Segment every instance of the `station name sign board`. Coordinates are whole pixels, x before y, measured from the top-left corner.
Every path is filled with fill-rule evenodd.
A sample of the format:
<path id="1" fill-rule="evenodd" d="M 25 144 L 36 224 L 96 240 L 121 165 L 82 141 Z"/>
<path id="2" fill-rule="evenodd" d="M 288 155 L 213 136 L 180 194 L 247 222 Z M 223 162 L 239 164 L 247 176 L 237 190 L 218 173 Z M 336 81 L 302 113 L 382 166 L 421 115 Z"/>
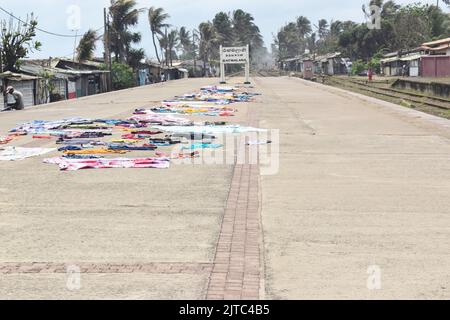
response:
<path id="1" fill-rule="evenodd" d="M 245 64 L 249 62 L 249 52 L 248 47 L 222 47 L 221 58 L 221 62 L 224 64 Z"/>

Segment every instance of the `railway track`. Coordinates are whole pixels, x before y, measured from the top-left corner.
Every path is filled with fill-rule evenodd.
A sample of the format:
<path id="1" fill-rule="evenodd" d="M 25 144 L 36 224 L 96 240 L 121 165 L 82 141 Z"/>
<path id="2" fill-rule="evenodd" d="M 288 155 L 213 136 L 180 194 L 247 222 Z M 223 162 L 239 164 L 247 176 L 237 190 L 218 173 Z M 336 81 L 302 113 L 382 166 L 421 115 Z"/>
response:
<path id="1" fill-rule="evenodd" d="M 398 99 L 406 101 L 416 107 L 422 105 L 443 110 L 450 110 L 450 100 L 448 99 L 438 97 L 434 97 L 412 92 L 408 92 L 392 88 L 389 87 L 387 82 L 378 82 L 373 84 L 369 84 L 365 82 L 351 79 L 328 77 L 325 80 L 324 84 L 351 89 L 355 89 L 362 92 L 368 92 L 375 95 L 387 97 L 393 99 Z"/>

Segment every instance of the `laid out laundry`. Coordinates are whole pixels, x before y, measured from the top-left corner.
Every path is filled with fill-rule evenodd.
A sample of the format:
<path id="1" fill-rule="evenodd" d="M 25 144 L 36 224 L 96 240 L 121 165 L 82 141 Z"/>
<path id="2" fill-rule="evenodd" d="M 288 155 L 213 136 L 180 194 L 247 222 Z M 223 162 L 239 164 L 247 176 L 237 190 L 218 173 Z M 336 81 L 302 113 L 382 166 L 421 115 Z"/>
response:
<path id="1" fill-rule="evenodd" d="M 138 158 L 134 159 L 128 158 L 107 159 L 103 158 L 95 159 L 70 159 L 61 157 L 55 158 L 45 159 L 44 163 L 59 165 L 60 170 L 67 171 L 74 171 L 84 169 L 95 169 L 118 168 L 145 168 L 168 169 L 170 166 L 170 158 Z"/>
<path id="2" fill-rule="evenodd" d="M 273 142 L 269 140 L 260 140 L 258 141 L 249 141 L 245 144 L 250 146 L 253 145 L 261 145 L 270 144 Z"/>
<path id="3" fill-rule="evenodd" d="M 108 147 L 109 150 L 113 150 L 132 151 L 153 151 L 157 149 L 157 146 L 153 144 L 153 145 L 133 146 L 128 145 L 124 144 L 110 144 Z"/>
<path id="4" fill-rule="evenodd" d="M 83 149 L 81 150 L 67 150 L 63 152 L 66 154 L 78 155 L 89 154 L 123 154 L 127 153 L 127 151 L 121 150 L 101 149 Z"/>
<path id="5" fill-rule="evenodd" d="M 0 143 L 1 145 L 6 144 L 7 144 L 13 140 L 13 137 L 11 136 L 0 136 Z"/>
<path id="6" fill-rule="evenodd" d="M 133 144 L 138 143 L 143 139 L 116 139 L 111 141 L 113 142 L 111 143 L 120 143 Z"/>
<path id="7" fill-rule="evenodd" d="M 159 157 L 163 157 L 173 159 L 183 159 L 198 158 L 200 157 L 200 153 L 197 151 L 193 151 L 195 152 L 185 153 L 180 153 L 169 155 L 163 152 L 156 152 L 155 154 Z"/>
<path id="8" fill-rule="evenodd" d="M 172 135 L 173 138 L 184 138 L 188 140 L 212 140 L 216 139 L 216 136 L 208 134 L 198 133 L 177 133 Z"/>
<path id="9" fill-rule="evenodd" d="M 178 133 L 187 133 L 194 134 L 198 133 L 203 134 L 216 134 L 227 133 L 231 134 L 236 133 L 261 132 L 267 132 L 267 129 L 263 129 L 248 127 L 242 127 L 237 125 L 233 126 L 170 126 L 166 127 L 160 126 L 153 126 L 152 128 L 163 130 L 167 132 Z"/>
<path id="10" fill-rule="evenodd" d="M 69 154 L 65 154 L 61 157 L 68 159 L 97 159 L 101 158 L 100 156 L 92 155 L 81 155 Z"/>
<path id="11" fill-rule="evenodd" d="M 61 138 L 66 139 L 74 139 L 72 138 L 81 139 L 98 138 L 102 138 L 107 136 L 111 136 L 113 134 L 110 132 L 103 132 L 97 131 L 93 131 L 91 132 L 69 132 L 65 135 L 61 136 Z"/>
<path id="12" fill-rule="evenodd" d="M 174 125 L 187 126 L 192 125 L 193 122 L 188 119 L 177 117 L 170 115 L 165 115 L 154 113 L 149 113 L 151 114 L 139 115 L 134 115 L 134 116 L 130 118 L 130 120 L 134 120 L 139 122 L 144 123 L 156 124 L 164 126 L 170 126 Z"/>
<path id="13" fill-rule="evenodd" d="M 154 107 L 149 109 L 144 108 L 136 109 L 133 115 L 127 119 L 90 119 L 77 117 L 59 120 L 35 120 L 24 123 L 11 130 L 9 136 L 0 136 L 0 144 L 6 144 L 12 141 L 15 136 L 26 135 L 32 135 L 34 139 L 50 139 L 55 138 L 58 151 L 62 153 L 60 157 L 47 159 L 44 162 L 58 165 L 61 170 L 69 170 L 115 168 L 158 168 L 165 169 L 170 167 L 170 160 L 196 158 L 200 157 L 201 153 L 200 149 L 217 149 L 224 146 L 214 142 L 220 134 L 238 134 L 252 132 L 267 132 L 263 129 L 228 124 L 224 121 L 206 121 L 196 122 L 179 115 L 199 116 L 232 117 L 239 111 L 233 105 L 242 102 L 250 102 L 256 94 L 247 92 L 250 87 L 206 86 L 196 92 L 178 96 L 171 100 L 166 100 Z M 0 150 L 0 160 L 19 160 L 52 152 L 55 148 L 19 148 L 10 147 Z M 133 151 L 155 151 L 156 158 L 111 158 L 115 155 L 125 154 Z M 169 155 L 163 152 L 157 151 L 158 147 L 169 147 L 180 144 L 180 148 L 173 148 L 174 152 Z M 258 145 L 271 143 L 271 141 L 249 141 L 247 145 Z M 113 141 L 102 141 L 102 138 L 114 135 Z M 157 135 L 165 135 L 164 139 Z"/>
<path id="14" fill-rule="evenodd" d="M 39 134 L 45 132 L 49 132 L 53 130 L 61 129 L 66 126 L 72 124 L 91 123 L 91 120 L 84 119 L 78 118 L 71 118 L 73 119 L 57 120 L 48 121 L 42 120 L 36 120 L 24 123 L 15 128 L 10 131 L 13 132 L 24 132 L 30 134 Z"/>
<path id="15" fill-rule="evenodd" d="M 162 131 L 157 131 L 141 130 L 133 130 L 131 131 L 130 132 L 130 133 L 136 135 L 136 134 L 139 135 L 157 135 L 163 133 Z"/>
<path id="16" fill-rule="evenodd" d="M 101 141 L 93 140 L 75 139 L 63 140 L 65 139 L 58 139 L 56 142 L 56 144 L 75 145 L 105 145 L 105 143 Z"/>
<path id="17" fill-rule="evenodd" d="M 153 138 L 148 141 L 152 144 L 159 145 L 171 146 L 170 145 L 180 144 L 181 142 L 181 140 L 179 139 L 175 139 L 169 138 L 159 139 Z"/>
<path id="18" fill-rule="evenodd" d="M 188 146 L 184 146 L 183 145 L 182 150 L 187 150 L 204 149 L 217 149 L 223 147 L 223 145 L 221 144 L 202 143 L 195 143 Z"/>
<path id="19" fill-rule="evenodd" d="M 54 148 L 33 148 L 11 147 L 6 147 L 2 150 L 0 150 L 0 161 L 10 161 L 23 160 L 27 158 L 43 155 L 57 150 Z"/>
<path id="20" fill-rule="evenodd" d="M 74 151 L 83 150 L 83 148 L 77 146 L 69 145 L 71 146 L 67 146 L 58 148 L 59 153 L 60 152 L 69 151 Z"/>

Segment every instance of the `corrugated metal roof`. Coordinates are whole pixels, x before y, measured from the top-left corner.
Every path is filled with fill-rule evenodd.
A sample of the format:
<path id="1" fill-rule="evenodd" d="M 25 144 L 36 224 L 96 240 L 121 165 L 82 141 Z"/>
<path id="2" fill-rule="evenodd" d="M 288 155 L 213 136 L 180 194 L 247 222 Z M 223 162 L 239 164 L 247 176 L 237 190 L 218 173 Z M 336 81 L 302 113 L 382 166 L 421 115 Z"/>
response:
<path id="1" fill-rule="evenodd" d="M 423 56 L 419 54 L 415 54 L 417 55 L 414 55 L 403 57 L 400 58 L 401 61 L 408 61 L 417 60 L 421 58 Z"/>
<path id="2" fill-rule="evenodd" d="M 450 43 L 450 37 L 448 38 L 443 39 L 430 42 L 422 44 L 424 45 L 422 46 L 432 46 L 446 43 Z"/>
<path id="3" fill-rule="evenodd" d="M 0 74 L 0 78 L 4 78 L 12 80 L 20 81 L 24 81 L 31 80 L 39 79 L 39 77 L 27 75 L 19 73 L 15 73 L 8 71 Z"/>

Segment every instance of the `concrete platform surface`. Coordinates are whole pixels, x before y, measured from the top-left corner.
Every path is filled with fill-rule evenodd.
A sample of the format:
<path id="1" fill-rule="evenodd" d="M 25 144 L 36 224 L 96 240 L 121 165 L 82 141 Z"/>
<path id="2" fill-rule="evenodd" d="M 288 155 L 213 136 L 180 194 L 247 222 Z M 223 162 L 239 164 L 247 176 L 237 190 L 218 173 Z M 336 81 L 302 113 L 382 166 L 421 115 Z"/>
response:
<path id="1" fill-rule="evenodd" d="M 168 170 L 91 170 L 75 172 L 60 172 L 56 166 L 42 164 L 42 157 L 16 162 L 0 162 L 0 299 L 365 299 L 450 299 L 450 122 L 359 95 L 297 79 L 285 78 L 254 78 L 255 91 L 263 94 L 253 103 L 237 104 L 238 115 L 225 121 L 279 130 L 279 171 L 266 176 L 252 164 L 174 165 Z M 36 119 L 52 120 L 77 116 L 91 118 L 127 118 L 136 107 L 149 107 L 164 99 L 195 90 L 203 85 L 216 83 L 216 78 L 177 81 L 32 108 L 25 111 L 0 114 L 0 136 L 20 122 Z M 22 137 L 11 144 L 19 146 L 55 146 L 52 142 Z M 199 120 L 225 120 L 216 118 L 194 117 Z M 232 79 L 230 83 L 238 83 L 243 79 Z"/>

